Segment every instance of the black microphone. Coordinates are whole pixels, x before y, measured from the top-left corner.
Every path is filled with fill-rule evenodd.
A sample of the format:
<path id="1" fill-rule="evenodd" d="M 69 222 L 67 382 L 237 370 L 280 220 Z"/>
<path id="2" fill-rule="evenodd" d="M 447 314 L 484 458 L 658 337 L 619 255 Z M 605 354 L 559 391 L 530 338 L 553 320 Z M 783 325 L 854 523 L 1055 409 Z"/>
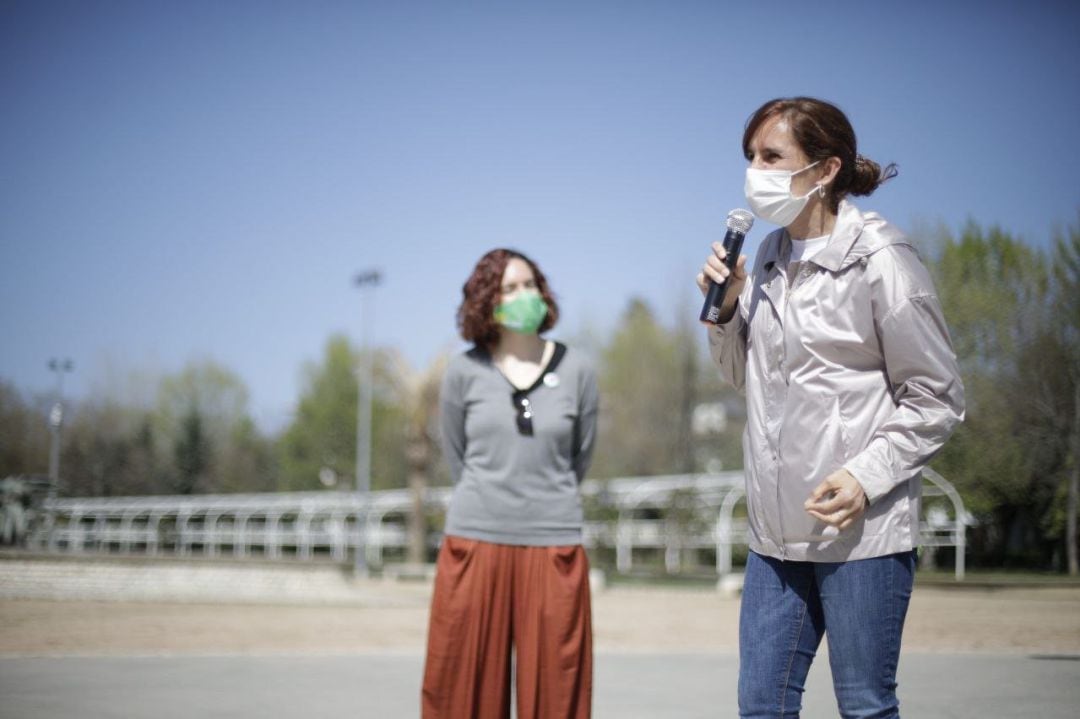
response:
<path id="1" fill-rule="evenodd" d="M 723 246 L 726 252 L 724 263 L 730 273 L 734 273 L 734 268 L 738 259 L 746 234 L 753 225 L 753 214 L 745 209 L 733 209 L 728 215 L 726 223 L 727 231 L 723 241 Z M 708 288 L 702 309 L 699 317 L 700 321 L 711 324 L 719 324 L 720 309 L 731 280 L 733 274 L 729 274 L 721 284 L 708 279 Z"/>

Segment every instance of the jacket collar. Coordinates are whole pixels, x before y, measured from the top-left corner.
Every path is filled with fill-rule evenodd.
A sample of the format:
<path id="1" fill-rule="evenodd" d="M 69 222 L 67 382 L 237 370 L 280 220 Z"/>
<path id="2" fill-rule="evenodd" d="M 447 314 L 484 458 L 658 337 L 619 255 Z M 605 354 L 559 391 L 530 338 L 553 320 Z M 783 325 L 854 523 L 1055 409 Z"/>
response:
<path id="1" fill-rule="evenodd" d="M 836 223 L 826 247 L 814 255 L 809 261 L 831 272 L 837 272 L 887 246 L 895 244 L 910 244 L 901 232 L 874 212 L 863 213 L 853 204 L 843 199 L 840 204 Z M 778 262 L 782 268 L 790 256 L 791 246 L 786 229 L 780 229 L 774 233 L 775 241 L 765 243 L 763 262 L 766 269 L 771 270 Z"/>

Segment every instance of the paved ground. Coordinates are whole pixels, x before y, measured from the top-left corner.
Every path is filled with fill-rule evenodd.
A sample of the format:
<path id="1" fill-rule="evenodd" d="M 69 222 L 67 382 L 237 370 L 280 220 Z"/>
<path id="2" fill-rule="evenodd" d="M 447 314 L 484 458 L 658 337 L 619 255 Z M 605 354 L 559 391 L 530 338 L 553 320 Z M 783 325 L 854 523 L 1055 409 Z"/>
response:
<path id="1" fill-rule="evenodd" d="M 231 717 L 415 717 L 429 590 L 424 584 L 380 588 L 391 599 L 377 607 L 246 606 L 24 601 L 0 601 L 0 719 Z M 1076 717 L 1080 700 L 1080 589 L 956 590 L 917 587 L 909 618 L 900 673 L 900 694 L 906 717 L 999 719 Z M 704 591 L 612 589 L 594 596 L 597 647 L 595 717 L 734 717 L 735 644 L 738 601 Z M 826 659 L 822 655 L 812 671 L 803 717 L 836 717 Z"/>
<path id="2" fill-rule="evenodd" d="M 422 657 L 418 652 L 346 655 L 0 658 L 0 717 L 15 719 L 126 719 L 151 716 L 155 719 L 303 717 L 366 717 L 381 719 L 416 716 Z M 1022 655 L 912 654 L 905 656 L 899 679 L 904 716 L 921 718 L 992 719 L 1074 719 L 1080 702 L 1080 660 L 1072 659 L 1038 659 Z M 594 716 L 600 719 L 698 719 L 734 716 L 735 655 L 731 653 L 599 653 L 597 658 Z M 823 663 L 814 667 L 804 706 L 803 717 L 836 717 L 827 670 Z"/>

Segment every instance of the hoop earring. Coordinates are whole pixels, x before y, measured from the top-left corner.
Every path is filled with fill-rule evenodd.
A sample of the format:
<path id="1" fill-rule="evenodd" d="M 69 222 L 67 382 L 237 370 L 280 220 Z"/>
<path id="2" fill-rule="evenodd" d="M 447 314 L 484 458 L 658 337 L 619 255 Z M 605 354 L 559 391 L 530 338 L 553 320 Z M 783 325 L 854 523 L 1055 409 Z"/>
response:
<path id="1" fill-rule="evenodd" d="M 820 184 L 816 187 L 818 187 L 818 194 L 820 198 L 824 199 L 826 194 L 825 190 L 825 186 L 822 184 Z"/>

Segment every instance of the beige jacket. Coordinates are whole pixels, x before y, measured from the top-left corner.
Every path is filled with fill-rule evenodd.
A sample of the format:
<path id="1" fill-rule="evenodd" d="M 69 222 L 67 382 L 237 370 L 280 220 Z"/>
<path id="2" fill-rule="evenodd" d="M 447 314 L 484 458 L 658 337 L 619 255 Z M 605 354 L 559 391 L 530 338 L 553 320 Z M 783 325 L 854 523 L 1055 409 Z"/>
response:
<path id="1" fill-rule="evenodd" d="M 964 417 L 963 386 L 939 302 L 929 274 L 902 233 L 874 213 L 861 213 L 853 204 L 841 202 L 837 222 L 826 247 L 802 265 L 795 277 L 788 277 L 789 238 L 782 228 L 764 239 L 732 320 L 708 331 L 711 354 L 726 379 L 747 396 L 747 421 L 743 442 L 751 550 L 781 559 L 833 562 L 880 556 L 913 549 L 918 543 L 921 471 Z M 814 487 L 839 468 L 845 468 L 861 483 L 871 503 L 861 519 L 842 532 L 809 516 L 803 506 Z"/>

